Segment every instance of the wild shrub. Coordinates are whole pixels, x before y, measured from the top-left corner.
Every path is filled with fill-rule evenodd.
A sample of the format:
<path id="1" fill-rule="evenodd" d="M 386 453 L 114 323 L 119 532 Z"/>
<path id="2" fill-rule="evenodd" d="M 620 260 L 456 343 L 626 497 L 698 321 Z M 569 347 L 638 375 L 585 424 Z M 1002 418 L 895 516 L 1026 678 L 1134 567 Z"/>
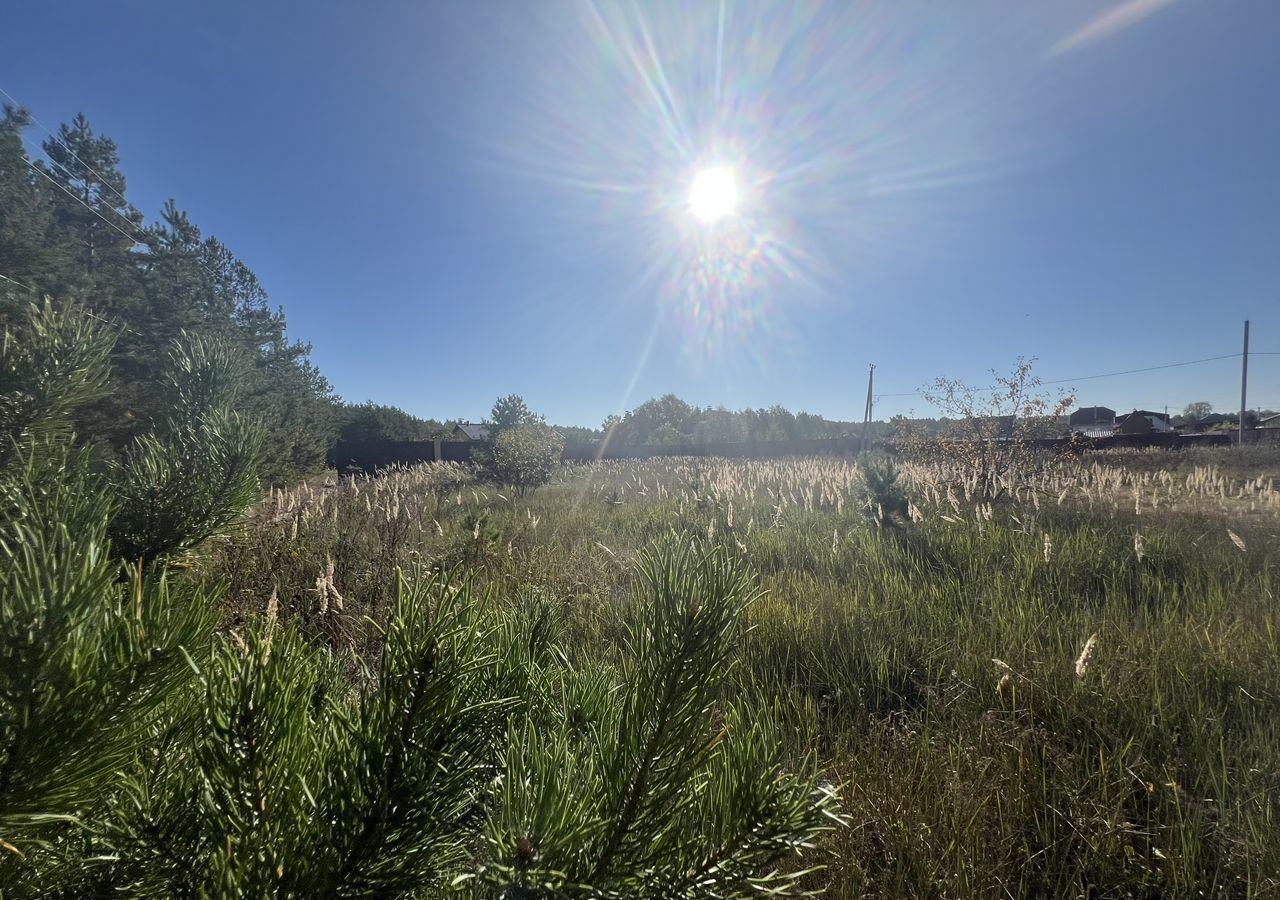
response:
<path id="1" fill-rule="evenodd" d="M 954 474 L 953 481 L 966 484 L 966 493 L 988 501 L 1006 498 L 1017 491 L 1019 475 L 1036 467 L 1040 456 L 1033 442 L 1037 438 L 1054 436 L 1058 421 L 1074 402 L 1074 393 L 1054 393 L 1042 388 L 1041 380 L 1032 373 L 1035 360 L 1019 357 L 1009 374 L 991 370 L 993 385 L 978 388 L 957 379 L 939 378 L 924 389 L 923 397 L 951 422 L 938 441 L 920 440 L 920 435 L 900 434 L 898 440 L 916 452 L 941 461 Z"/>
<path id="2" fill-rule="evenodd" d="M 564 444 L 563 439 L 550 427 L 540 422 L 533 422 L 503 430 L 493 441 L 489 450 L 488 471 L 498 483 L 512 486 L 521 495 L 548 482 L 559 463 Z"/>

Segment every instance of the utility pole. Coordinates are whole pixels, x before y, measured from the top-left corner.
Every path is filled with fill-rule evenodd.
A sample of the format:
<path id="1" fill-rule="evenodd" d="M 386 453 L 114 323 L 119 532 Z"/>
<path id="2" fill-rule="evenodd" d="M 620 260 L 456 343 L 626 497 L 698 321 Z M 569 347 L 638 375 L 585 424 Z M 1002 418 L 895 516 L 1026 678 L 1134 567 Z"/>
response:
<path id="1" fill-rule="evenodd" d="M 869 370 L 868 385 L 859 453 L 865 452 L 868 446 L 868 435 L 872 415 L 873 403 L 873 385 L 875 364 L 870 364 Z"/>
<path id="2" fill-rule="evenodd" d="M 1239 445 L 1243 448 L 1245 437 L 1245 420 L 1247 400 L 1247 385 L 1249 342 L 1249 321 L 1245 320 L 1244 324 L 1242 361 L 1241 394 L 1240 410 L 1238 426 Z"/>

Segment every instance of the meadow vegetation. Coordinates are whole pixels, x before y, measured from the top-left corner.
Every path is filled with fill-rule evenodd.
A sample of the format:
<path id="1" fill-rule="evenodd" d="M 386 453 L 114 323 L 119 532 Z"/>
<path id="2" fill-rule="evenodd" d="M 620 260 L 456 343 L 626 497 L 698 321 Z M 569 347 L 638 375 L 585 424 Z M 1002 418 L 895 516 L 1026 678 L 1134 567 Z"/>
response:
<path id="1" fill-rule="evenodd" d="M 76 415 L 106 392 L 114 331 L 78 309 L 39 304 L 5 334 L 0 364 L 0 889 L 4 896 L 737 897 L 815 892 L 848 897 L 1267 897 L 1280 890 L 1280 633 L 1277 608 L 1280 459 L 1264 450 L 1000 457 L 941 452 L 894 458 L 666 459 L 550 466 L 556 439 L 536 417 L 508 402 L 486 466 L 432 464 L 365 477 L 316 476 L 289 488 L 255 489 L 264 432 L 237 413 L 236 356 L 209 335 L 179 335 L 165 358 L 165 416 L 118 453 L 75 439 Z"/>
<path id="2" fill-rule="evenodd" d="M 638 607 L 627 586 L 647 547 L 666 538 L 714 548 L 758 572 L 764 595 L 744 612 L 750 629 L 733 654 L 721 696 L 777 728 L 789 767 L 817 766 L 823 784 L 838 790 L 845 823 L 821 839 L 825 871 L 806 876 L 805 886 L 840 896 L 1267 896 L 1280 888 L 1280 684 L 1277 585 L 1280 459 L 1261 450 L 1240 459 L 1226 449 L 1183 460 L 1172 454 L 1110 453 L 1004 471 L 1000 499 L 988 500 L 978 472 L 944 460 L 863 466 L 844 458 L 766 460 L 671 459 L 567 466 L 550 485 L 522 497 L 453 465 L 424 466 L 371 479 L 321 480 L 274 494 L 203 564 L 230 581 L 227 602 L 232 615 L 248 615 L 274 593 L 310 640 L 357 659 L 371 653 L 379 638 L 359 623 L 379 619 L 396 560 L 469 573 L 477 586 L 551 608 L 566 668 L 595 672 L 625 660 Z M 337 611 L 313 586 L 327 572 L 346 601 Z"/>

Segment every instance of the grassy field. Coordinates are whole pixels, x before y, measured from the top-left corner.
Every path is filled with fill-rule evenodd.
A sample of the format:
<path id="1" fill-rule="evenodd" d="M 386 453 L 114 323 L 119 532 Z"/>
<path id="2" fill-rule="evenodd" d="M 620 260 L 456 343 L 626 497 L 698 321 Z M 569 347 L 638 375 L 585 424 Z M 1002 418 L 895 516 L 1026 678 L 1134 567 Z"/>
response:
<path id="1" fill-rule="evenodd" d="M 397 566 L 460 567 L 505 603 L 553 603 L 566 666 L 603 666 L 615 657 L 633 609 L 632 573 L 639 551 L 671 533 L 721 546 L 748 561 L 764 590 L 721 686 L 727 700 L 777 720 L 794 765 L 815 765 L 838 791 L 849 824 L 830 833 L 822 851 L 826 869 L 809 877 L 813 889 L 848 897 L 1260 897 L 1280 895 L 1280 470 L 1274 453 L 1203 452 L 1191 458 L 1147 453 L 1109 454 L 1006 474 L 1000 499 L 988 503 L 977 478 L 956 465 L 903 464 L 900 479 L 912 501 L 907 515 L 889 525 L 874 524 L 857 464 L 834 458 L 745 461 L 670 459 L 570 466 L 549 485 L 522 496 L 474 481 L 467 470 L 441 463 L 374 479 L 318 480 L 272 496 L 201 564 L 225 579 L 229 620 L 264 609 L 271 594 L 305 634 L 355 660 L 375 648 Z"/>

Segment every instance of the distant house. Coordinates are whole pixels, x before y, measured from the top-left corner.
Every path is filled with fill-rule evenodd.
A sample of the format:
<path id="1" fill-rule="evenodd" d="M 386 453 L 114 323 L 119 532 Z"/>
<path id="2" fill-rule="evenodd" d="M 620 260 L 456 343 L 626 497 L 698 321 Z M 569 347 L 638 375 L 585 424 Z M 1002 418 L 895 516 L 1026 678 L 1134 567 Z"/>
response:
<path id="1" fill-rule="evenodd" d="M 1256 427 L 1268 429 L 1280 429 L 1280 414 L 1277 414 L 1261 419 Z"/>
<path id="2" fill-rule="evenodd" d="M 456 425 L 451 435 L 452 439 L 458 441 L 478 442 L 486 440 L 489 432 L 487 426 L 479 423 L 475 423 L 464 422 Z"/>
<path id="3" fill-rule="evenodd" d="M 1212 413 L 1184 426 L 1185 430 L 1193 432 L 1203 432 L 1218 429 L 1224 426 L 1235 426 L 1238 422 L 1238 416 L 1233 414 L 1217 413 Z"/>
<path id="4" fill-rule="evenodd" d="M 1105 437 L 1111 435 L 1115 428 L 1116 412 L 1110 408 L 1098 406 L 1092 407 L 1082 407 L 1074 411 L 1069 415 L 1068 420 L 1070 431 L 1074 434 L 1081 434 L 1091 437 Z"/>
<path id="5" fill-rule="evenodd" d="M 1169 418 L 1166 414 L 1143 410 L 1135 410 L 1117 420 L 1114 433 L 1118 434 L 1135 435 L 1159 433 L 1165 433 L 1171 431 Z"/>

